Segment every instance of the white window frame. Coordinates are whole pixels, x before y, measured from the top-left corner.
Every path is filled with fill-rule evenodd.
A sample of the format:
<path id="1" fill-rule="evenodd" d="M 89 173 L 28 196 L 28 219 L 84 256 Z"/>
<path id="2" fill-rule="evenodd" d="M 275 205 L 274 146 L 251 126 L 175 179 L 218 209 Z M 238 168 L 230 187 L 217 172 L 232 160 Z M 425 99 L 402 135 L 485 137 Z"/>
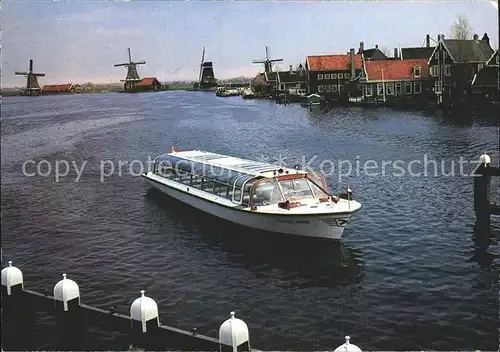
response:
<path id="1" fill-rule="evenodd" d="M 444 65 L 444 75 L 447 76 L 451 76 L 451 65 Z"/>
<path id="2" fill-rule="evenodd" d="M 480 63 L 479 63 L 478 66 L 478 73 L 482 68 L 483 70 L 484 64 Z"/>
<path id="3" fill-rule="evenodd" d="M 420 81 L 415 81 L 414 83 L 413 90 L 413 94 L 421 94 L 422 92 L 422 82 Z M 418 86 L 418 90 L 417 92 L 417 88 Z"/>
<path id="4" fill-rule="evenodd" d="M 421 66 L 417 65 L 414 68 L 414 77 L 417 78 L 421 77 Z"/>
<path id="5" fill-rule="evenodd" d="M 408 95 L 412 94 L 412 86 L 413 86 L 411 81 L 406 81 L 404 85 L 404 93 Z"/>
<path id="6" fill-rule="evenodd" d="M 325 92 L 329 93 L 330 91 L 331 93 L 331 86 L 330 85 L 326 85 L 325 88 Z"/>
<path id="7" fill-rule="evenodd" d="M 395 85 L 395 90 L 394 88 L 395 95 L 399 95 L 403 90 L 403 86 L 401 82 L 396 82 Z"/>
<path id="8" fill-rule="evenodd" d="M 324 74 L 324 79 L 326 80 L 330 80 L 330 74 Z"/>
<path id="9" fill-rule="evenodd" d="M 377 83 L 377 95 L 383 95 L 384 93 L 384 83 Z"/>
<path id="10" fill-rule="evenodd" d="M 394 84 L 395 83 L 386 83 L 386 95 L 395 95 Z"/>
<path id="11" fill-rule="evenodd" d="M 281 83 L 279 86 L 279 91 L 285 91 L 286 88 L 284 83 Z"/>
<path id="12" fill-rule="evenodd" d="M 432 65 L 430 68 L 430 75 L 433 77 L 437 77 L 439 73 L 439 66 L 435 65 Z"/>
<path id="13" fill-rule="evenodd" d="M 339 80 L 342 79 L 343 79 L 343 73 L 338 73 L 338 76 L 337 76 Z"/>
<path id="14" fill-rule="evenodd" d="M 317 76 L 318 80 L 323 80 L 323 74 L 318 74 Z"/>
<path id="15" fill-rule="evenodd" d="M 337 74 L 336 73 L 332 73 L 331 75 L 331 79 L 337 79 Z"/>
<path id="16" fill-rule="evenodd" d="M 350 73 L 344 73 L 344 79 L 350 79 Z"/>
<path id="17" fill-rule="evenodd" d="M 331 91 L 335 93 L 337 92 L 337 86 L 335 85 L 331 85 Z"/>
<path id="18" fill-rule="evenodd" d="M 446 51 L 443 51 L 443 56 L 442 54 L 444 60 L 445 59 L 448 57 L 448 56 Z"/>
<path id="19" fill-rule="evenodd" d="M 324 89 L 323 85 L 318 85 L 318 92 L 322 93 L 323 91 L 324 93 Z"/>
<path id="20" fill-rule="evenodd" d="M 434 87 L 436 95 L 437 94 L 438 94 L 442 93 L 443 89 L 442 91 L 443 86 L 443 82 L 439 80 L 436 80 L 435 83 Z"/>
<path id="21" fill-rule="evenodd" d="M 365 96 L 372 96 L 373 94 L 373 89 L 372 84 L 367 84 L 365 87 Z"/>
<path id="22" fill-rule="evenodd" d="M 435 59 L 439 59 L 439 50 L 436 50 L 434 57 Z"/>

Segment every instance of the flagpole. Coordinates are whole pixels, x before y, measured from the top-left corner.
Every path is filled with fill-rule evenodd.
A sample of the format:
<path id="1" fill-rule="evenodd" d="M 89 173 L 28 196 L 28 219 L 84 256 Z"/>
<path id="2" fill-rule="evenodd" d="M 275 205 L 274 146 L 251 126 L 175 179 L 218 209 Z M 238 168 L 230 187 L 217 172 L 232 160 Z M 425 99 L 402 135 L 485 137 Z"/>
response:
<path id="1" fill-rule="evenodd" d="M 348 206 L 349 211 L 350 209 L 350 189 L 348 184 L 347 187 L 347 192 Z"/>

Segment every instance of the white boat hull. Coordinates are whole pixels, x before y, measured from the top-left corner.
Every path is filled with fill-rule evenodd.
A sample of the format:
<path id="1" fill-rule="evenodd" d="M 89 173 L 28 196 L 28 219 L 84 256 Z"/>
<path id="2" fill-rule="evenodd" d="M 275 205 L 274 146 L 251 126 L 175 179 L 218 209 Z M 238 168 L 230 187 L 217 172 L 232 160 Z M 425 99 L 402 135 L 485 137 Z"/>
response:
<path id="1" fill-rule="evenodd" d="M 213 195 L 207 195 L 207 193 L 180 183 L 148 173 L 142 175 L 146 180 L 148 184 L 165 194 L 202 211 L 225 220 L 248 227 L 260 230 L 284 234 L 339 240 L 352 213 L 326 214 L 317 215 L 305 214 L 300 215 L 259 213 L 254 211 L 244 210 L 236 206 L 224 205 L 209 199 L 208 197 L 219 198 Z"/>

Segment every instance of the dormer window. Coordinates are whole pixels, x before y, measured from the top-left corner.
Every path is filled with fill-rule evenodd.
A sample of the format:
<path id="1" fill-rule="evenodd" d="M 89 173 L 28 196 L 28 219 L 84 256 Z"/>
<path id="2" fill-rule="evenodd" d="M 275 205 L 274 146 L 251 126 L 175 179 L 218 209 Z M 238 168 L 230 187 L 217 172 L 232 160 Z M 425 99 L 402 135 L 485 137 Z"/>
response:
<path id="1" fill-rule="evenodd" d="M 417 66 L 414 67 L 414 76 L 415 78 L 419 78 L 421 75 L 421 67 L 417 65 Z"/>
<path id="2" fill-rule="evenodd" d="M 317 78 L 319 79 L 317 80 L 323 80 L 323 74 L 318 74 Z"/>

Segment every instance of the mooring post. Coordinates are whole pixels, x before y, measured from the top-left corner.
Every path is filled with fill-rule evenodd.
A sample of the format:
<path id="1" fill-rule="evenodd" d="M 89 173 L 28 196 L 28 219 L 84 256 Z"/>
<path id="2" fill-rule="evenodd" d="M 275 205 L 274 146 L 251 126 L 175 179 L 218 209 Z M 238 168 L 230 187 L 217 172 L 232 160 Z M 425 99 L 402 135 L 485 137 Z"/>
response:
<path id="1" fill-rule="evenodd" d="M 34 330 L 34 312 L 32 303 L 29 299 L 29 297 L 24 291 L 23 271 L 12 265 L 12 261 L 8 261 L 8 266 L 2 269 L 1 274 L 1 289 L 2 311 L 1 317 L 2 343 L 2 347 L 7 350 L 34 349 L 38 348 L 34 344 L 32 333 Z"/>
<path id="2" fill-rule="evenodd" d="M 230 318 L 222 323 L 219 330 L 219 334 L 220 352 L 235 352 L 250 351 L 249 330 L 247 324 L 242 320 L 235 317 L 235 312 L 230 312 Z"/>
<path id="3" fill-rule="evenodd" d="M 474 175 L 474 209 L 476 217 L 476 224 L 481 227 L 489 227 L 490 223 L 490 209 L 489 192 L 491 176 L 489 172 L 489 169 L 491 165 L 491 159 L 485 152 L 479 159 L 479 165 L 477 165 Z"/>
<path id="4" fill-rule="evenodd" d="M 80 292 L 78 284 L 74 281 L 65 277 L 67 276 L 64 272 L 62 280 L 57 282 L 53 289 L 53 293 L 55 314 L 60 334 L 59 344 L 58 348 L 65 349 L 75 349 L 84 348 L 85 339 L 83 335 L 86 324 L 83 310 L 80 306 Z"/>
<path id="5" fill-rule="evenodd" d="M 160 326 L 158 305 L 152 298 L 145 296 L 145 290 L 140 290 L 141 296 L 135 299 L 131 305 L 130 311 L 132 344 L 137 346 L 146 347 L 153 347 L 157 348 L 156 343 L 155 335 L 158 331 Z"/>

